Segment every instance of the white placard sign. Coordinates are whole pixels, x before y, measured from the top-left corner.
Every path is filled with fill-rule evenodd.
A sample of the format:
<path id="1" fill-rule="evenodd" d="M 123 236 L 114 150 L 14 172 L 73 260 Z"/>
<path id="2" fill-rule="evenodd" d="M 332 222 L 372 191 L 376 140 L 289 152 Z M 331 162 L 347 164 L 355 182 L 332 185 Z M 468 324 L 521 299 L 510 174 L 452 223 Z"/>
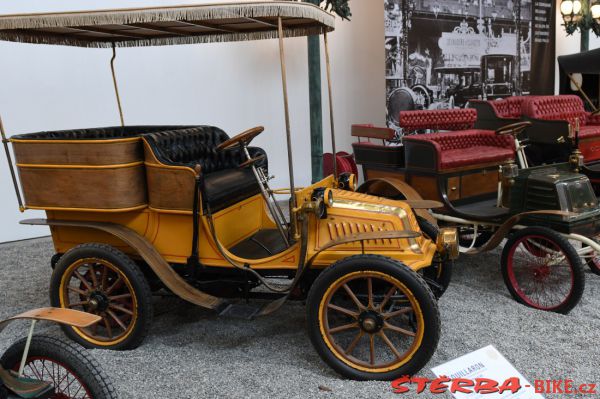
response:
<path id="1" fill-rule="evenodd" d="M 473 386 L 467 386 L 473 393 L 468 393 L 456 392 L 451 394 L 457 399 L 544 399 L 544 396 L 535 392 L 533 385 L 528 381 L 515 368 L 494 346 L 490 345 L 441 365 L 431 369 L 437 377 L 449 377 L 451 380 L 460 379 L 470 380 L 475 382 L 479 379 L 491 380 L 497 382 L 497 386 L 501 387 L 509 381 L 517 379 L 520 388 L 516 393 L 508 389 L 503 392 L 485 393 L 477 393 Z"/>

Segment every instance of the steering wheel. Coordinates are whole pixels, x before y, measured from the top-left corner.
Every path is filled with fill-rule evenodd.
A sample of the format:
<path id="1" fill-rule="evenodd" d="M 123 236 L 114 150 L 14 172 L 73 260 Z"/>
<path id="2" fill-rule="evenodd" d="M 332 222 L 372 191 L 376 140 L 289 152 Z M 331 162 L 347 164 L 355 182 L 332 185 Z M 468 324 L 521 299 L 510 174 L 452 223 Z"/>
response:
<path id="1" fill-rule="evenodd" d="M 254 138 L 264 131 L 264 126 L 259 126 L 247 130 L 224 142 L 218 145 L 216 149 L 220 151 L 226 150 L 239 145 L 241 143 L 249 144 Z"/>
<path id="2" fill-rule="evenodd" d="M 497 135 L 507 135 L 509 134 L 514 136 L 515 138 L 527 128 L 533 125 L 528 121 L 522 121 L 524 122 L 519 122 L 507 125 L 499 128 L 495 131 Z"/>

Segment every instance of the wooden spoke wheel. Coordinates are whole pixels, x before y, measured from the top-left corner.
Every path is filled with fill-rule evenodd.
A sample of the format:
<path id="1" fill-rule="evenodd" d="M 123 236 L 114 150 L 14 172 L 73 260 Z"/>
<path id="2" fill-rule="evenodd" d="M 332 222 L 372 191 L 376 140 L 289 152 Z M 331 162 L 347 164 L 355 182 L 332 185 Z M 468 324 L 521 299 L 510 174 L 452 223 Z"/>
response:
<path id="1" fill-rule="evenodd" d="M 401 263 L 384 257 L 371 255 L 359 255 L 342 260 L 324 271 L 315 282 L 309 295 L 308 305 L 309 333 L 314 346 L 325 362 L 342 375 L 353 379 L 366 380 L 387 380 L 418 372 L 430 358 L 436 348 L 440 332 L 440 323 L 437 303 L 431 291 L 420 276 Z"/>
<path id="2" fill-rule="evenodd" d="M 33 338 L 31 344 L 28 357 L 23 372 L 23 376 L 32 380 L 50 383 L 53 388 L 53 393 L 46 397 L 50 399 L 116 399 L 117 395 L 110 381 L 97 362 L 91 358 L 87 351 L 81 347 L 58 339 L 54 337 L 40 335 Z M 9 348 L 2 357 L 1 362 L 4 368 L 18 372 L 26 341 L 22 339 Z"/>
<path id="3" fill-rule="evenodd" d="M 550 229 L 538 227 L 531 227 L 519 231 L 510 237 L 503 250 L 501 264 L 504 281 L 509 291 L 515 300 L 532 308 L 566 314 L 576 306 L 582 297 L 585 285 L 585 280 L 582 262 L 575 249 L 566 238 Z"/>
<path id="4" fill-rule="evenodd" d="M 89 312 L 101 316 L 103 320 L 89 328 L 63 327 L 69 336 L 87 347 L 118 349 L 129 349 L 137 347 L 145 336 L 152 317 L 152 309 L 150 288 L 138 266 L 124 254 L 109 246 L 98 244 L 84 244 L 68 252 L 60 259 L 54 272 L 51 287 L 51 299 L 54 306 Z"/>

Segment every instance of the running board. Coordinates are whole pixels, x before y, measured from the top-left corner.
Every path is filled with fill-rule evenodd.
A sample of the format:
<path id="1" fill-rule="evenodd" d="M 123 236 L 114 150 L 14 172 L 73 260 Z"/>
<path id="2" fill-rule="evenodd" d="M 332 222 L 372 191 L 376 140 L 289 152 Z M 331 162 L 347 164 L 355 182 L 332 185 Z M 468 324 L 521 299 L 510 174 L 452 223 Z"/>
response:
<path id="1" fill-rule="evenodd" d="M 235 304 L 229 304 L 223 308 L 223 309 L 219 314 L 220 317 L 225 317 L 237 319 L 242 319 L 251 320 L 255 318 L 261 311 L 261 307 L 249 304 L 243 303 L 237 303 Z"/>
<path id="2" fill-rule="evenodd" d="M 243 302 L 235 303 L 230 303 L 223 307 L 218 316 L 242 319 L 251 320 L 257 317 L 261 317 L 269 315 L 280 309 L 287 300 L 290 295 L 285 295 L 280 298 L 269 302 L 261 306 L 256 304 L 251 304 Z"/>
<path id="3" fill-rule="evenodd" d="M 157 276 L 165 285 L 169 289 L 176 295 L 182 299 L 201 307 L 218 311 L 226 307 L 228 303 L 226 300 L 212 296 L 197 289 L 189 284 L 180 276 L 179 276 L 147 239 L 141 236 L 136 232 L 124 226 L 112 223 L 100 222 L 91 222 L 60 220 L 34 219 L 20 221 L 21 224 L 30 225 L 41 225 L 70 227 L 89 228 L 103 231 L 116 237 L 135 250 L 150 267 Z"/>

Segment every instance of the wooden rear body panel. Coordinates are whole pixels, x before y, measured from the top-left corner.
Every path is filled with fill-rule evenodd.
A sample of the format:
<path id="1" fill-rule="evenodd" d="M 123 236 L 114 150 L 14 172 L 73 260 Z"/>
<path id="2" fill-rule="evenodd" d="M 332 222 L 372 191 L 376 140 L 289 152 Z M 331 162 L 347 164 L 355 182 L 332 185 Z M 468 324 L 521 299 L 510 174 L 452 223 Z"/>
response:
<path id="1" fill-rule="evenodd" d="M 426 200 L 435 200 L 447 204 L 475 202 L 482 198 L 493 196 L 498 192 L 499 172 L 498 166 L 494 165 L 481 168 L 467 168 L 455 170 L 447 173 L 416 171 L 405 169 L 397 169 L 377 167 L 363 164 L 365 180 L 380 178 L 395 178 L 404 181 L 410 185 Z"/>
<path id="2" fill-rule="evenodd" d="M 145 169 L 143 163 L 143 150 L 140 138 L 122 138 L 118 139 L 84 140 L 12 140 L 18 172 L 26 207 L 34 209 L 73 209 L 90 210 L 94 209 L 118 212 L 146 207 L 148 202 Z"/>

